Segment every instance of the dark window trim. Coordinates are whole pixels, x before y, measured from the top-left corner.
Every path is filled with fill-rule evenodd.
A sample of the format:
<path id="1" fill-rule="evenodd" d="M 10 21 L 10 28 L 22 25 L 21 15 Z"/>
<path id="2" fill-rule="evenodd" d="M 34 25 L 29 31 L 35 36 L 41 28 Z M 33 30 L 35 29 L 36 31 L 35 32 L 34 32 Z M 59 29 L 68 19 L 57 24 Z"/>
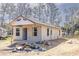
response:
<path id="1" fill-rule="evenodd" d="M 49 36 L 49 28 L 47 28 L 47 36 Z"/>
<path id="2" fill-rule="evenodd" d="M 37 36 L 37 27 L 34 27 L 33 30 L 33 36 Z"/>
<path id="3" fill-rule="evenodd" d="M 20 28 L 16 28 L 16 36 L 20 36 Z"/>
<path id="4" fill-rule="evenodd" d="M 22 19 L 17 19 L 17 21 L 20 21 Z"/>

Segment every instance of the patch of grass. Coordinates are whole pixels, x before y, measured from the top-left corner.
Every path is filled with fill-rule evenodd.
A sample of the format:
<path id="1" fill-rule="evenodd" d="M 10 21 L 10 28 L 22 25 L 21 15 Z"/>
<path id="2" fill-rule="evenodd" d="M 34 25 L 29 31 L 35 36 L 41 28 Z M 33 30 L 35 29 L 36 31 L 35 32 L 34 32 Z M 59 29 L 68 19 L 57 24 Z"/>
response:
<path id="1" fill-rule="evenodd" d="M 75 38 L 79 39 L 79 35 L 74 35 L 73 38 Z"/>
<path id="2" fill-rule="evenodd" d="M 8 36 L 3 38 L 4 42 L 11 42 L 11 36 Z"/>
<path id="3" fill-rule="evenodd" d="M 73 39 L 71 38 L 79 39 L 79 35 L 74 35 L 70 36 L 66 36 L 63 38 L 68 39 Z"/>

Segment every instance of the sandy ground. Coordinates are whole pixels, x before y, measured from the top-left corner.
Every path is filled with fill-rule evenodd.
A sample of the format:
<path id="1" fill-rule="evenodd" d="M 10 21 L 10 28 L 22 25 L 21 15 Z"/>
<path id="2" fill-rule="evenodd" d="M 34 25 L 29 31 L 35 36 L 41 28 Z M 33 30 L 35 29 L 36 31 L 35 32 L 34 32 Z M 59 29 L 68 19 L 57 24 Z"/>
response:
<path id="1" fill-rule="evenodd" d="M 20 52 L 16 52 L 18 53 L 14 52 L 14 53 L 9 50 L 3 50 L 9 47 L 6 47 L 12 43 L 10 41 L 0 40 L 0 55 L 7 56 L 38 56 L 36 55 L 41 56 L 55 56 L 53 55 L 58 56 L 75 56 L 79 55 L 79 40 L 75 39 L 66 40 L 62 39 L 57 40 L 51 41 L 52 47 L 48 50 L 44 52 L 30 51 L 32 52 L 22 52 L 24 51 Z"/>

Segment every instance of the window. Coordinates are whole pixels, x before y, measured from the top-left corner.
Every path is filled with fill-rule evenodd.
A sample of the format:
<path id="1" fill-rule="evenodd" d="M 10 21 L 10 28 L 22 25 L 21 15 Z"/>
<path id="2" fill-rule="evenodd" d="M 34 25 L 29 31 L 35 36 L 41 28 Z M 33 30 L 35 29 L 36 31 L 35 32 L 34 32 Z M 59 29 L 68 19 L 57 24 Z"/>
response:
<path id="1" fill-rule="evenodd" d="M 34 36 L 37 36 L 37 27 L 34 27 Z"/>
<path id="2" fill-rule="evenodd" d="M 47 36 L 49 36 L 49 28 L 47 28 Z"/>
<path id="3" fill-rule="evenodd" d="M 17 21 L 20 21 L 22 19 L 17 19 Z"/>
<path id="4" fill-rule="evenodd" d="M 23 20 L 27 20 L 25 17 Z"/>
<path id="5" fill-rule="evenodd" d="M 16 36 L 20 36 L 20 29 L 18 28 L 16 28 Z"/>

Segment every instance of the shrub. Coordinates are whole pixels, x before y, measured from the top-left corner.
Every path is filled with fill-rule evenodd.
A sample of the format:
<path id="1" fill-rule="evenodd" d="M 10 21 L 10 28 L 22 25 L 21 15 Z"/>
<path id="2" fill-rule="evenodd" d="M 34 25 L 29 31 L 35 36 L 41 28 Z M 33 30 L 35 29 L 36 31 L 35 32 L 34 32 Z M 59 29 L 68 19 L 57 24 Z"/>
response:
<path id="1" fill-rule="evenodd" d="M 76 35 L 79 35 L 79 30 L 77 30 L 73 33 Z"/>
<path id="2" fill-rule="evenodd" d="M 2 40 L 6 40 L 12 36 L 5 36 L 7 37 L 3 37 Z"/>

